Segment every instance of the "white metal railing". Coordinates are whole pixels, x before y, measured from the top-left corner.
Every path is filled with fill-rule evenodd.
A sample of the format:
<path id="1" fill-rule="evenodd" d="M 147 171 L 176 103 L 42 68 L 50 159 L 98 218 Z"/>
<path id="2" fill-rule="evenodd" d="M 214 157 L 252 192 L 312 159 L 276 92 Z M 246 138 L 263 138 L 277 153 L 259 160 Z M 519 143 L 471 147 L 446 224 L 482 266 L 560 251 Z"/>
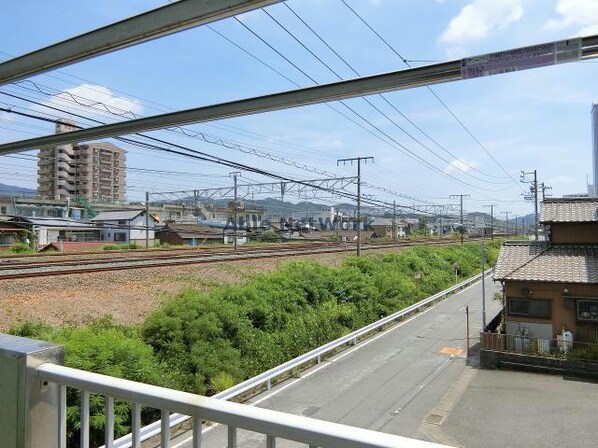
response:
<path id="1" fill-rule="evenodd" d="M 266 447 L 275 448 L 277 439 L 284 439 L 304 443 L 310 447 L 380 448 L 385 447 L 426 448 L 440 448 L 446 446 L 378 432 L 250 406 L 210 397 L 206 397 L 66 367 L 46 361 L 36 368 L 35 375 L 40 381 L 59 385 L 59 448 L 66 448 L 66 387 L 81 389 L 81 429 L 80 448 L 89 448 L 89 393 L 104 395 L 105 399 L 105 446 L 113 448 L 114 416 L 114 399 L 132 402 L 133 446 L 140 447 L 140 407 L 146 406 L 161 410 L 161 448 L 168 448 L 170 441 L 169 415 L 173 411 L 190 416 L 193 421 L 192 447 L 197 448 L 202 445 L 202 419 L 228 426 L 228 448 L 237 448 L 237 429 L 244 429 L 266 435 Z"/>
<path id="2" fill-rule="evenodd" d="M 348 344 L 356 344 L 360 338 L 408 315 L 428 306 L 434 302 L 446 298 L 450 294 L 454 293 L 479 281 L 483 275 L 479 274 L 451 287 L 409 306 L 391 315 L 385 317 L 375 322 L 295 358 L 234 386 L 213 396 L 212 398 L 222 400 L 229 400 L 251 390 L 265 385 L 269 390 L 272 385 L 273 380 L 297 368 L 314 361 L 320 363 L 323 356 Z M 162 430 L 162 421 L 157 421 L 140 429 L 140 436 L 143 441 L 160 434 Z M 127 448 L 132 447 L 132 433 L 115 440 L 114 448 Z M 170 427 L 176 426 L 191 418 L 186 414 L 172 413 L 170 417 Z M 486 277 L 493 272 L 491 268 L 485 272 Z"/>

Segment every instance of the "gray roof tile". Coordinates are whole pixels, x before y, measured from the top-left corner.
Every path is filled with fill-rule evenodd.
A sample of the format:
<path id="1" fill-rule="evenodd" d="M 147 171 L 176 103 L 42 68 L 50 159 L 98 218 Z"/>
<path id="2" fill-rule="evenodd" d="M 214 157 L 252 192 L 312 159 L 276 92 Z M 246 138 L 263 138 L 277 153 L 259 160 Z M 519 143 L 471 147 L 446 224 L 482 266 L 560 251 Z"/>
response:
<path id="1" fill-rule="evenodd" d="M 598 221 L 598 198 L 575 198 L 575 199 L 561 198 L 557 199 L 546 199 L 543 203 L 542 211 L 540 217 L 540 222 L 544 223 L 563 222 L 593 222 Z"/>
<path id="2" fill-rule="evenodd" d="M 573 283 L 598 283 L 598 246 L 590 245 L 558 245 L 552 246 L 530 242 L 506 242 L 501 248 L 494 275 L 494 280 L 506 280 L 552 282 Z"/>

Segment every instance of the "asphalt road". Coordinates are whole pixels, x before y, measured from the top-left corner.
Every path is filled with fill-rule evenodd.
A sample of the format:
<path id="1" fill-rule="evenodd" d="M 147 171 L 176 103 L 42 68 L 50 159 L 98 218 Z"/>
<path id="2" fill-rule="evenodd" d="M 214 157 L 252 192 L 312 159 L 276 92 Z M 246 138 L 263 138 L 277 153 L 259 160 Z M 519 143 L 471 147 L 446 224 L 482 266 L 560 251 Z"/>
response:
<path id="1" fill-rule="evenodd" d="M 457 445 L 455 441 L 439 429 L 442 422 L 447 418 L 469 383 L 473 369 L 466 366 L 466 325 L 465 306 L 469 305 L 472 345 L 481 328 L 481 284 L 476 284 L 427 310 L 305 372 L 298 378 L 292 379 L 253 399 L 252 403 L 257 406 L 424 440 Z M 226 428 L 218 425 L 205 429 L 203 439 L 205 447 L 226 447 Z M 265 447 L 265 436 L 239 430 L 239 447 Z M 488 321 L 499 312 L 499 305 L 491 299 L 497 288 L 491 281 L 486 281 Z M 185 434 L 172 441 L 173 448 L 191 447 L 189 435 Z M 278 441 L 279 447 L 300 445 L 286 441 Z"/>

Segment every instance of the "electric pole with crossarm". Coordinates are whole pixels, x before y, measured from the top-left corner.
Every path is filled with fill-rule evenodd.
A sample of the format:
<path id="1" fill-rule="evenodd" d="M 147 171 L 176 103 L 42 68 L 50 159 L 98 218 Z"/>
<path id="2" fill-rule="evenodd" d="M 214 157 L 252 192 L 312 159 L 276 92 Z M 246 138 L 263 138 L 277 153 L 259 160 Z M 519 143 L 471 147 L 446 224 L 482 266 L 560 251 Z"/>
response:
<path id="1" fill-rule="evenodd" d="M 450 198 L 460 198 L 460 230 L 461 244 L 463 244 L 464 240 L 464 234 L 465 228 L 464 230 L 463 213 L 463 200 L 464 198 L 468 198 L 471 196 L 468 194 L 459 194 L 457 195 L 450 195 Z"/>
<path id="2" fill-rule="evenodd" d="M 337 161 L 337 166 L 342 163 L 345 164 L 349 162 L 353 165 L 353 162 L 357 162 L 357 256 L 361 255 L 361 191 L 361 164 L 363 161 L 366 165 L 368 161 L 374 162 L 374 157 L 357 157 L 353 158 L 339 159 Z"/>

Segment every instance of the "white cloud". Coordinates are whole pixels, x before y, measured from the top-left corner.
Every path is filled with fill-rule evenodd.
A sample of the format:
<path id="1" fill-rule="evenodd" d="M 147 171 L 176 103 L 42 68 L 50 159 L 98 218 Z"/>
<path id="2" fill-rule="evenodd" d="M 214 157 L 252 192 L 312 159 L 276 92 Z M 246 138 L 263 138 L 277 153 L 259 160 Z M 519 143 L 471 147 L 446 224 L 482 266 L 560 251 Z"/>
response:
<path id="1" fill-rule="evenodd" d="M 558 0 L 556 7 L 556 12 L 560 17 L 556 19 L 549 20 L 545 25 L 545 29 L 552 30 L 558 30 L 570 27 L 578 27 L 578 34 L 583 35 L 598 34 L 598 1 L 594 0 Z"/>
<path id="2" fill-rule="evenodd" d="M 480 40 L 488 36 L 491 31 L 503 29 L 510 24 L 519 20 L 522 16 L 524 12 L 522 4 L 522 0 L 474 0 L 462 8 L 458 15 L 451 20 L 448 26 L 439 38 L 441 42 L 447 44 L 461 44 L 468 41 Z"/>
<path id="3" fill-rule="evenodd" d="M 137 102 L 127 98 L 118 96 L 109 89 L 98 85 L 82 84 L 82 85 L 66 90 L 52 97 L 44 103 L 66 111 L 85 115 L 84 111 L 80 109 L 88 107 L 104 112 L 108 110 L 113 113 L 124 114 L 123 117 L 129 119 L 136 115 L 142 114 L 143 107 Z M 35 106 L 31 109 L 47 112 L 46 108 L 39 106 Z"/>
<path id="4" fill-rule="evenodd" d="M 465 172 L 477 167 L 479 163 L 475 162 L 470 162 L 464 159 L 455 159 L 448 165 L 444 168 L 443 173 L 450 174 L 456 172 Z"/>

